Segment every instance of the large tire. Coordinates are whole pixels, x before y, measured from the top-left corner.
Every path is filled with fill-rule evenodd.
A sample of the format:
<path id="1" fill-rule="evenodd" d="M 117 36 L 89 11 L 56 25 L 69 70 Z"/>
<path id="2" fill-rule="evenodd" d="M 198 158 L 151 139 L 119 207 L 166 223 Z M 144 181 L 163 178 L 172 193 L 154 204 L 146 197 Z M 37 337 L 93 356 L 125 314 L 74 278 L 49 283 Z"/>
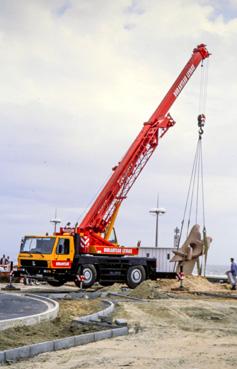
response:
<path id="1" fill-rule="evenodd" d="M 132 266 L 128 269 L 127 274 L 127 283 L 128 287 L 133 289 L 135 288 L 146 279 L 146 273 L 144 267 L 140 265 L 136 266 Z"/>
<path id="2" fill-rule="evenodd" d="M 87 264 L 82 267 L 82 274 L 85 278 L 85 279 L 82 284 L 83 288 L 88 288 L 92 286 L 96 281 L 97 277 L 97 272 L 95 266 L 91 264 Z M 77 287 L 81 287 L 81 283 L 76 277 L 75 282 L 75 283 Z"/>
<path id="3" fill-rule="evenodd" d="M 46 282 L 48 283 L 48 284 L 54 287 L 59 287 L 63 285 L 64 285 L 65 281 L 59 280 L 50 280 Z"/>

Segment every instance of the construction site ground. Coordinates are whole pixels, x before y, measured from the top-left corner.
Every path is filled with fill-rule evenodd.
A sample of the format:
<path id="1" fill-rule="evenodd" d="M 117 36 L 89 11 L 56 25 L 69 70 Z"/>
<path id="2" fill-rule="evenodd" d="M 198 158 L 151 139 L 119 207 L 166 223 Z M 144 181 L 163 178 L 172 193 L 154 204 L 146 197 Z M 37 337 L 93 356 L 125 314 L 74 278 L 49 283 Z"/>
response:
<path id="1" fill-rule="evenodd" d="M 30 326 L 26 326 L 11 328 L 0 332 L 0 350 L 3 350 L 11 348 L 18 347 L 34 343 L 42 342 L 64 337 L 86 333 L 92 331 L 101 329 L 100 327 L 83 325 L 76 327 L 71 326 L 72 318 L 93 313 L 103 308 L 101 300 L 90 300 L 84 299 L 82 300 L 64 300 L 59 302 L 60 308 L 58 317 L 55 320 L 42 322 L 42 323 Z"/>
<path id="2" fill-rule="evenodd" d="M 10 368 L 23 369 L 38 368 L 51 369 L 75 369 L 79 368 L 102 369 L 120 368 L 183 369 L 222 369 L 237 368 L 237 291 L 230 291 L 230 285 L 213 284 L 201 277 L 189 277 L 184 280 L 184 291 L 177 290 L 179 282 L 172 280 L 146 281 L 134 290 L 129 290 L 118 284 L 100 290 L 116 302 L 116 310 L 113 317 L 127 319 L 131 333 L 127 336 L 115 338 L 56 352 L 42 354 L 32 359 L 12 364 Z M 89 313 L 100 305 L 100 298 L 93 300 L 82 299 L 77 301 L 67 300 L 61 302 L 61 313 L 60 318 L 49 324 L 57 326 L 52 334 L 54 338 L 64 321 L 76 311 L 76 315 L 83 315 L 88 308 Z M 26 344 L 21 335 L 28 336 L 30 342 L 34 342 L 35 332 L 33 327 L 22 328 L 21 334 L 8 330 L 8 334 L 15 343 Z M 51 330 L 50 326 L 46 330 L 42 329 L 41 338 L 48 340 L 46 333 Z M 75 307 L 74 303 L 81 303 L 81 309 Z M 3 331 L 0 333 L 2 342 Z M 124 293 L 127 297 L 120 297 Z"/>

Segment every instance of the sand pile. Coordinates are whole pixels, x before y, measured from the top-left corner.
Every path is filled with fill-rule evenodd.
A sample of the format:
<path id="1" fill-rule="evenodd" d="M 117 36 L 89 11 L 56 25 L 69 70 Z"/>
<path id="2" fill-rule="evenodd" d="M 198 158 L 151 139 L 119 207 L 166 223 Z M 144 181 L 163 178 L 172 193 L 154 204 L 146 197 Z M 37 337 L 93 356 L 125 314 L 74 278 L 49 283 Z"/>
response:
<path id="1" fill-rule="evenodd" d="M 133 290 L 130 291 L 128 295 L 131 297 L 141 298 L 143 299 L 154 298 L 158 298 L 159 292 L 160 287 L 158 281 L 156 281 L 146 280 Z"/>
<path id="2" fill-rule="evenodd" d="M 205 277 L 199 276 L 186 276 L 184 279 L 183 285 L 189 290 L 191 291 L 202 292 L 222 292 L 226 290 L 226 285 L 225 285 L 218 283 L 209 282 Z"/>
<path id="3" fill-rule="evenodd" d="M 107 291 L 111 292 L 120 293 L 124 291 L 122 290 L 128 288 L 127 285 L 118 283 L 114 283 L 113 285 L 107 286 L 102 288 L 101 291 L 105 292 Z"/>
<path id="4" fill-rule="evenodd" d="M 164 297 L 164 294 L 168 292 L 172 292 L 180 286 L 180 282 L 177 280 L 164 279 L 160 279 L 155 281 L 147 280 L 142 283 L 135 289 L 129 292 L 129 296 L 134 297 L 148 299 L 154 299 Z M 186 276 L 183 281 L 183 285 L 186 291 L 195 292 L 223 292 L 227 290 L 225 285 L 210 283 L 205 277 L 197 276 Z"/>

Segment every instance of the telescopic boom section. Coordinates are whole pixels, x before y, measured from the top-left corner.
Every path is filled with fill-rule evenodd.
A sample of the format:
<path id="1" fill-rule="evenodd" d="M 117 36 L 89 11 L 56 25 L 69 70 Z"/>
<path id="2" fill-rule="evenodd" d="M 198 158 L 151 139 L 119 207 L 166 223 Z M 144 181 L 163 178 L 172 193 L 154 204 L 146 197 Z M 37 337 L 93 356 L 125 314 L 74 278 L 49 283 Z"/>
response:
<path id="1" fill-rule="evenodd" d="M 195 70 L 201 61 L 210 55 L 204 44 L 200 44 L 194 49 L 191 57 L 170 89 L 158 107 L 148 121 L 144 125 L 141 131 L 123 158 L 113 170 L 114 172 L 106 184 L 89 210 L 79 226 L 79 230 L 91 230 L 94 232 L 103 233 L 109 225 L 113 216 L 122 202 L 126 197 L 128 192 L 146 164 L 156 148 L 160 139 L 168 130 L 175 123 L 168 112 L 170 108 L 177 98 L 185 86 Z"/>

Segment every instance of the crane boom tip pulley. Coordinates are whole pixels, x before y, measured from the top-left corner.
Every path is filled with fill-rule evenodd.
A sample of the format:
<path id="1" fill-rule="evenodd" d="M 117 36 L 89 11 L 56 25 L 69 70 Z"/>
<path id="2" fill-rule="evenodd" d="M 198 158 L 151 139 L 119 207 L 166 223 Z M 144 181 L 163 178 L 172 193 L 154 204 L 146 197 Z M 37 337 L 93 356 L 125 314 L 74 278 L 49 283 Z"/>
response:
<path id="1" fill-rule="evenodd" d="M 208 51 L 205 44 L 203 43 L 199 44 L 195 49 L 194 47 L 193 53 L 199 52 L 201 54 L 202 58 L 203 59 L 204 59 L 210 56 L 211 55 Z"/>

